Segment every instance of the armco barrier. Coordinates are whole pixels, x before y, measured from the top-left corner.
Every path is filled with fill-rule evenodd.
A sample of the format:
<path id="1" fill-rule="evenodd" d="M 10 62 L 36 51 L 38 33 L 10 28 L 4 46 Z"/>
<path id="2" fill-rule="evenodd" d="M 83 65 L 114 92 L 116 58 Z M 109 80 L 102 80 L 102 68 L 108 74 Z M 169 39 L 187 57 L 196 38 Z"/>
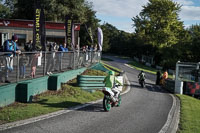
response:
<path id="1" fill-rule="evenodd" d="M 86 70 L 86 68 L 80 68 L 82 69 L 73 70 L 57 74 L 55 74 L 51 76 L 49 76 L 48 85 L 48 90 L 57 90 L 61 88 L 61 83 L 65 83 L 74 78 L 76 78 L 76 76 L 80 74 Z"/>
<path id="2" fill-rule="evenodd" d="M 105 78 L 105 76 L 96 76 L 82 75 L 78 75 L 77 78 L 77 82 L 78 86 L 82 88 L 84 90 L 90 91 L 96 89 L 102 89 L 105 85 L 103 82 Z"/>
<path id="3" fill-rule="evenodd" d="M 165 84 L 165 90 L 166 88 L 169 92 L 174 93 L 175 91 L 175 81 L 170 79 L 166 79 Z"/>
<path id="4" fill-rule="evenodd" d="M 47 85 L 48 83 L 48 76 L 43 77 L 39 78 L 38 78 L 18 83 L 18 85 L 16 87 L 16 101 L 21 102 L 32 102 L 32 100 L 33 96 L 41 93 L 47 91 L 48 87 Z"/>
<path id="5" fill-rule="evenodd" d="M 21 102 L 31 102 L 34 95 L 36 95 L 46 91 L 49 89 L 50 90 L 57 90 L 61 88 L 61 83 L 65 83 L 70 80 L 74 78 L 79 74 L 80 74 L 87 69 L 85 68 L 80 68 L 82 69 L 78 69 L 65 72 L 56 74 L 50 76 L 46 76 L 30 80 L 22 81 L 17 83 L 7 84 L 9 85 L 0 86 L 0 107 L 3 107 L 13 103 L 16 101 Z"/>
<path id="6" fill-rule="evenodd" d="M 15 102 L 15 93 L 16 93 L 15 89 L 17 84 L 15 83 L 11 84 L 2 86 L 0 86 L 0 107 L 2 107 L 10 104 Z"/>

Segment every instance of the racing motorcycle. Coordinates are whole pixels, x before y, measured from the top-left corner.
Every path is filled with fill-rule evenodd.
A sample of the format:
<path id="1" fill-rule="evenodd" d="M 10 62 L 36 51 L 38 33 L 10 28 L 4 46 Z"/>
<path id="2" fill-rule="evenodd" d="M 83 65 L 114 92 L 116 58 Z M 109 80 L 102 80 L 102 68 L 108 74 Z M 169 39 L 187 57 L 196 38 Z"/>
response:
<path id="1" fill-rule="evenodd" d="M 145 86 L 145 79 L 143 78 L 144 79 L 139 79 L 139 83 L 143 89 Z"/>
<path id="2" fill-rule="evenodd" d="M 122 86 L 121 86 L 117 84 L 116 84 L 114 88 L 110 89 L 112 88 L 104 87 L 102 90 L 103 94 L 104 92 L 103 106 L 104 110 L 108 112 L 111 108 L 112 107 L 116 106 L 119 107 L 121 103 L 121 97 L 120 93 L 122 90 Z"/>

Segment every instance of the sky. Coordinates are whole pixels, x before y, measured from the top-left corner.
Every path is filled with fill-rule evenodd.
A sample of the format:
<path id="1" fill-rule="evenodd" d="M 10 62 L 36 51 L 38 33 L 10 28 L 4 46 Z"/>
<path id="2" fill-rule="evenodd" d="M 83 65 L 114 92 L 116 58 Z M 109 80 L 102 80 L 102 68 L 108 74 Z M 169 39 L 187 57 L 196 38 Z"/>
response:
<path id="1" fill-rule="evenodd" d="M 140 13 L 143 8 L 141 7 L 147 4 L 148 0 L 87 0 L 88 2 L 92 2 L 93 4 L 93 10 L 96 11 L 96 17 L 101 20 L 100 24 L 107 23 L 111 24 L 117 28 L 117 29 L 132 33 L 133 31 L 134 33 L 134 28 L 132 27 L 133 23 L 131 19 Z M 200 24 L 200 0 L 174 0 L 172 1 L 176 2 L 182 6 L 179 15 L 180 20 L 184 22 L 184 26 L 187 27 L 191 26 L 193 24 Z"/>

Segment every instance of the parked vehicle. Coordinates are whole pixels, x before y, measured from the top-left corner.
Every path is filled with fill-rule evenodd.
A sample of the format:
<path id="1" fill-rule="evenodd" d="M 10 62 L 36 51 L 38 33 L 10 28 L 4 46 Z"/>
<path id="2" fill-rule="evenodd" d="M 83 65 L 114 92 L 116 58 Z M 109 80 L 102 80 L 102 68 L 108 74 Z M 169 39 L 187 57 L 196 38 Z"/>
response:
<path id="1" fill-rule="evenodd" d="M 112 89 L 107 87 L 103 88 L 102 92 L 104 93 L 103 106 L 104 110 L 108 112 L 111 108 L 112 107 L 117 106 L 118 108 L 121 104 L 121 97 L 120 92 L 123 90 L 118 87 L 120 87 L 119 85 L 115 85 L 114 89 L 113 87 Z"/>

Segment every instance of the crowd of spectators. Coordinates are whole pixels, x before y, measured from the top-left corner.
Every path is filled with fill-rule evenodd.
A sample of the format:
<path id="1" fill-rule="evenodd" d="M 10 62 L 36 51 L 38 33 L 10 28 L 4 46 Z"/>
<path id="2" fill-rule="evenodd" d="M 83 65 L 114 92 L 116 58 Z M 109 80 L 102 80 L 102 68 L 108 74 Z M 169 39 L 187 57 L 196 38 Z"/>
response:
<path id="1" fill-rule="evenodd" d="M 10 52 L 1 56 L 0 57 L 0 82 L 10 83 L 9 76 L 9 75 L 13 70 L 13 61 L 14 57 L 19 54 L 19 78 L 24 78 L 28 77 L 35 78 L 36 74 L 36 70 L 38 65 L 38 58 L 40 57 L 44 57 L 41 52 L 40 48 L 36 47 L 34 50 L 33 45 L 33 41 L 31 40 L 25 44 L 24 43 L 24 48 L 20 48 L 23 50 L 20 50 L 17 44 L 18 39 L 19 38 L 15 35 L 14 34 L 10 40 L 6 40 L 4 44 L 5 45 L 2 52 Z M 56 71 L 61 71 L 62 63 L 62 59 L 64 55 L 70 51 L 73 51 L 75 55 L 73 55 L 75 59 L 76 63 L 78 63 L 78 65 L 83 65 L 85 66 L 88 60 L 89 61 L 92 57 L 92 55 L 88 53 L 90 52 L 94 52 L 98 51 L 98 47 L 97 45 L 93 45 L 89 46 L 84 44 L 81 48 L 78 44 L 69 48 L 65 43 L 58 45 L 57 43 L 53 42 L 47 42 L 46 61 L 46 66 L 45 73 L 48 75 L 54 74 L 52 73 Z M 29 75 L 26 75 L 27 66 L 28 67 L 30 67 L 30 71 Z M 72 65 L 74 60 L 71 55 L 70 59 L 71 61 L 70 65 Z M 70 57 L 70 54 L 66 55 Z"/>

